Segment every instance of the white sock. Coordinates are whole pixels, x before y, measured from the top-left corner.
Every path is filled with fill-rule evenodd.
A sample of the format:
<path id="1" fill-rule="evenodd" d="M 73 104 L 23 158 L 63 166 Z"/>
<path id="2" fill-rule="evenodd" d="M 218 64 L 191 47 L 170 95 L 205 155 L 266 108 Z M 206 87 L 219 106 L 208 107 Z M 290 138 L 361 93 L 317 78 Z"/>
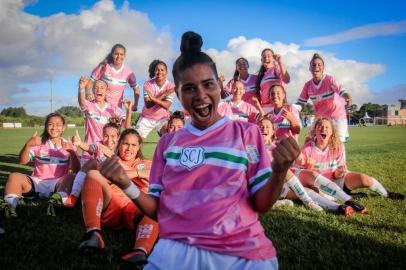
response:
<path id="1" fill-rule="evenodd" d="M 316 177 L 316 178 L 314 182 L 316 186 L 329 195 L 330 195 L 343 202 L 345 202 L 352 199 L 350 195 L 346 194 L 339 186 L 327 178 L 321 175 L 321 174 Z"/>
<path id="2" fill-rule="evenodd" d="M 306 191 L 299 179 L 294 175 L 286 182 L 290 188 L 297 196 L 302 202 L 306 204 L 313 200 L 310 198 Z"/>
<path id="3" fill-rule="evenodd" d="M 387 191 L 380 182 L 376 179 L 372 177 L 371 177 L 373 181 L 373 184 L 368 188 L 372 191 L 382 196 L 387 197 L 388 195 Z"/>
<path id="4" fill-rule="evenodd" d="M 311 189 L 306 188 L 306 190 L 308 194 L 312 199 L 314 201 L 319 205 L 324 208 L 333 211 L 337 211 L 337 210 L 340 205 L 328 199 Z"/>
<path id="5" fill-rule="evenodd" d="M 71 194 L 75 195 L 77 198 L 81 192 L 81 191 L 83 187 L 84 182 L 86 175 L 86 173 L 82 171 L 79 171 L 76 175 L 73 184 Z"/>
<path id="6" fill-rule="evenodd" d="M 15 194 L 9 194 L 5 195 L 4 199 L 6 203 L 8 203 L 11 207 L 15 209 L 17 207 L 19 200 L 20 196 L 19 196 Z"/>

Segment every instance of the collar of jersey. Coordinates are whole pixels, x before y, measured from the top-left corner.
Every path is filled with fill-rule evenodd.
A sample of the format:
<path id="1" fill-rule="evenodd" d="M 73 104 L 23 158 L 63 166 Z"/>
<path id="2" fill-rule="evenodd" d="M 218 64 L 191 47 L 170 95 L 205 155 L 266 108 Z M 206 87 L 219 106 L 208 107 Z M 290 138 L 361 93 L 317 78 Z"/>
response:
<path id="1" fill-rule="evenodd" d="M 326 76 L 327 75 L 323 74 L 323 77 L 319 83 L 319 84 L 316 85 L 313 80 L 312 78 L 312 82 L 315 88 L 318 89 L 320 88 Z"/>
<path id="2" fill-rule="evenodd" d="M 223 117 L 220 119 L 215 123 L 211 126 L 203 130 L 200 130 L 198 129 L 191 123 L 186 124 L 186 125 L 185 129 L 191 133 L 197 136 L 202 136 L 218 128 L 226 123 L 231 120 L 227 117 Z"/>
<path id="3" fill-rule="evenodd" d="M 109 64 L 113 72 L 117 74 L 121 72 L 122 71 L 124 67 L 124 62 L 118 70 L 116 69 L 115 69 L 114 65 Z"/>

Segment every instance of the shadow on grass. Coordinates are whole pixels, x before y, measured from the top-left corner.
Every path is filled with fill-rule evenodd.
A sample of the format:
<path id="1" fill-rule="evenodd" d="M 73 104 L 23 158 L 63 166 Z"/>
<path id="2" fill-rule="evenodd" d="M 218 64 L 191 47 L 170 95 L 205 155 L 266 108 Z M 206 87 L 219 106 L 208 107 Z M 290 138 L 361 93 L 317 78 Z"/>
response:
<path id="1" fill-rule="evenodd" d="M 336 229 L 319 223 L 320 215 L 316 213 L 299 211 L 293 215 L 284 211 L 276 210 L 262 216 L 261 218 L 267 233 L 271 238 L 278 251 L 280 269 L 402 269 L 406 263 L 406 246 L 399 247 L 393 244 L 383 244 L 362 234 L 362 227 L 351 235 L 340 230 L 347 225 L 348 219 L 330 214 L 323 214 L 330 221 L 337 224 L 341 229 Z M 33 207 L 27 206 L 18 209 L 19 218 L 14 220 L 3 220 L 2 224 L 8 233 L 0 241 L 1 256 L 0 264 L 7 269 L 117 269 L 120 257 L 131 249 L 135 235 L 128 231 L 102 231 L 109 253 L 103 260 L 91 260 L 78 255 L 77 248 L 84 231 L 80 205 L 72 209 L 67 209 L 58 212 L 58 217 L 49 217 L 45 215 L 47 204 L 43 202 L 38 206 Z M 315 221 L 301 221 L 301 216 L 308 218 Z"/>
<path id="2" fill-rule="evenodd" d="M 359 229 L 351 235 L 338 229 L 333 229 L 329 226 L 320 224 L 315 217 L 314 222 L 304 221 L 299 218 L 293 217 L 283 211 L 276 210 L 261 217 L 263 224 L 267 224 L 266 229 L 267 234 L 272 240 L 277 249 L 280 269 L 403 269 L 406 264 L 406 245 L 399 246 L 395 244 L 377 242 L 376 239 L 363 235 L 363 223 L 359 222 Z M 353 220 L 331 214 L 326 214 L 331 216 L 332 221 L 337 223 L 342 228 L 348 225 L 357 223 Z M 404 229 L 397 228 L 387 228 L 387 230 L 395 229 L 394 236 L 397 230 L 404 232 Z"/>

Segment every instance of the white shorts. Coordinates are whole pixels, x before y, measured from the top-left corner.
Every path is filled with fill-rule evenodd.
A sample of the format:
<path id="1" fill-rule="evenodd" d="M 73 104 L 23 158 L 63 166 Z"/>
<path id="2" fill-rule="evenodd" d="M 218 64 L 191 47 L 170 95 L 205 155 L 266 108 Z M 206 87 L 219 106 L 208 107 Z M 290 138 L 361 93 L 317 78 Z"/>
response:
<path id="1" fill-rule="evenodd" d="M 226 255 L 211 251 L 206 250 L 190 245 L 177 241 L 165 239 L 160 239 L 157 243 L 152 252 L 148 258 L 148 264 L 142 269 L 147 270 L 154 270 L 161 269 L 170 270 L 174 269 L 179 270 L 210 269 L 235 270 L 257 270 L 278 269 L 278 264 L 277 257 L 267 260 L 250 260 L 239 257 Z"/>
<path id="2" fill-rule="evenodd" d="M 147 138 L 148 134 L 154 129 L 156 129 L 158 133 L 159 133 L 162 127 L 167 121 L 166 119 L 158 120 L 154 120 L 145 118 L 141 116 L 140 117 L 135 127 L 135 129 L 140 135 L 143 139 Z"/>
<path id="3" fill-rule="evenodd" d="M 337 130 L 339 137 L 340 141 L 342 142 L 346 142 L 349 138 L 348 126 L 347 119 L 341 119 L 337 120 L 332 120 L 332 121 L 334 125 Z"/>
<path id="4" fill-rule="evenodd" d="M 40 197 L 47 198 L 49 197 L 51 193 L 55 192 L 55 188 L 58 182 L 64 178 L 65 177 L 62 177 L 54 179 L 50 179 L 44 180 L 36 177 L 30 176 L 29 177 L 33 185 L 34 192 L 38 194 L 39 196 Z"/>

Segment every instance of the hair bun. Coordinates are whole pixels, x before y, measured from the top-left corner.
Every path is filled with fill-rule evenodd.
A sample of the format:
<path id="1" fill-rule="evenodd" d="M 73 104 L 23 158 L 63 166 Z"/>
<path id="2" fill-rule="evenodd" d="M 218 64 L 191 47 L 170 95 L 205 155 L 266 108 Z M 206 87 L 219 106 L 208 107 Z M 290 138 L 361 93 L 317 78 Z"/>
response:
<path id="1" fill-rule="evenodd" d="M 321 57 L 318 53 L 314 53 L 312 58 L 321 58 Z"/>
<path id="2" fill-rule="evenodd" d="M 181 53 L 196 53 L 201 52 L 201 48 L 203 44 L 203 42 L 202 37 L 198 34 L 194 32 L 190 31 L 186 32 L 182 35 L 182 36 L 180 49 Z"/>

